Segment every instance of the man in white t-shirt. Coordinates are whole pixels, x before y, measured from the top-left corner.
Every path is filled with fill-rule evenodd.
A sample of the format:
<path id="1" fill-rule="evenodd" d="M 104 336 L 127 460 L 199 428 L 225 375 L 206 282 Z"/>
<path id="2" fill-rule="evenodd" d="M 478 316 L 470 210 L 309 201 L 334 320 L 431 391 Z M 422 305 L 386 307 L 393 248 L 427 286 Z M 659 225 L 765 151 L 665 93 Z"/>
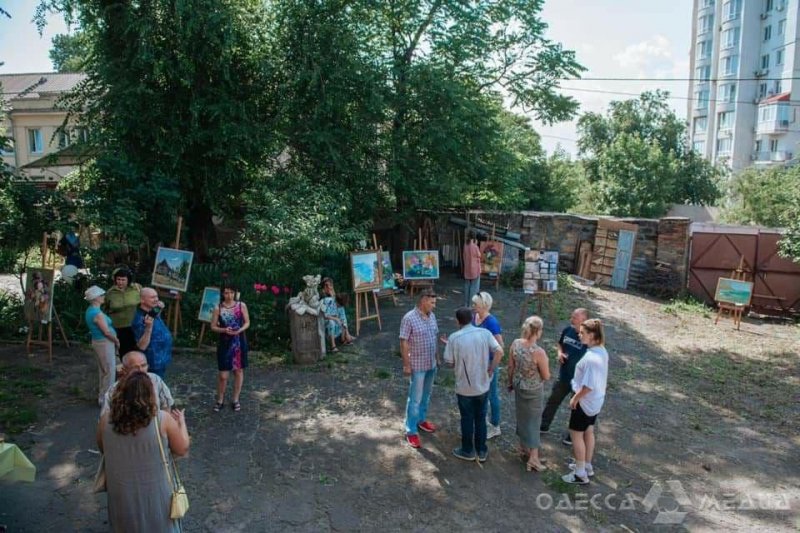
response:
<path id="1" fill-rule="evenodd" d="M 569 422 L 569 427 L 573 448 L 575 463 L 570 466 L 572 472 L 561 477 L 567 483 L 587 484 L 594 473 L 591 462 L 595 446 L 594 425 L 604 403 L 608 373 L 608 354 L 604 347 L 604 334 L 602 324 L 597 318 L 584 321 L 580 326 L 579 335 L 581 342 L 587 346 L 587 351 L 576 367 L 574 377 L 571 384 L 574 395 L 570 401 L 571 414 Z"/>

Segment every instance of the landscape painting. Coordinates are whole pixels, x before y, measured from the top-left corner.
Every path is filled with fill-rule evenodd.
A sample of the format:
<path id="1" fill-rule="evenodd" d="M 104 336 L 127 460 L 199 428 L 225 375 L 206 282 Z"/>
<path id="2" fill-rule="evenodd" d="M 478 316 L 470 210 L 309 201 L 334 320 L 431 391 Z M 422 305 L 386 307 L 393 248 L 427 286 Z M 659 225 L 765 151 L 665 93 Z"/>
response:
<path id="1" fill-rule="evenodd" d="M 726 303 L 739 306 L 748 306 L 751 302 L 753 291 L 753 282 L 737 280 L 728 278 L 719 278 L 718 281 L 715 294 L 715 300 L 720 303 Z"/>
<path id="2" fill-rule="evenodd" d="M 188 289 L 189 278 L 193 259 L 193 252 L 162 247 L 159 247 L 157 251 L 154 270 L 152 280 L 152 284 L 157 287 L 184 292 Z"/>
<path id="3" fill-rule="evenodd" d="M 501 270 L 504 246 L 503 243 L 495 241 L 485 241 L 480 244 L 481 260 L 481 272 L 485 274 L 499 274 Z"/>
<path id="4" fill-rule="evenodd" d="M 218 306 L 220 302 L 220 289 L 216 287 L 205 287 L 203 292 L 200 309 L 198 316 L 199 321 L 210 323 L 214 308 Z"/>
<path id="5" fill-rule="evenodd" d="M 29 268 L 26 272 L 25 293 L 24 312 L 26 320 L 39 323 L 47 323 L 51 320 L 53 303 L 52 292 L 55 271 L 51 269 Z"/>
<path id="6" fill-rule="evenodd" d="M 396 284 L 393 270 L 391 262 L 390 253 L 386 251 L 382 251 L 382 288 L 385 289 L 393 290 L 396 288 Z"/>
<path id="7" fill-rule="evenodd" d="M 412 280 L 439 279 L 440 275 L 439 255 L 437 250 L 424 250 L 420 251 L 403 251 L 403 275 L 405 279 Z"/>
<path id="8" fill-rule="evenodd" d="M 366 250 L 368 251 L 351 252 L 351 265 L 353 285 L 353 290 L 357 292 L 371 290 L 380 288 L 382 284 L 380 263 L 378 258 L 379 250 Z"/>

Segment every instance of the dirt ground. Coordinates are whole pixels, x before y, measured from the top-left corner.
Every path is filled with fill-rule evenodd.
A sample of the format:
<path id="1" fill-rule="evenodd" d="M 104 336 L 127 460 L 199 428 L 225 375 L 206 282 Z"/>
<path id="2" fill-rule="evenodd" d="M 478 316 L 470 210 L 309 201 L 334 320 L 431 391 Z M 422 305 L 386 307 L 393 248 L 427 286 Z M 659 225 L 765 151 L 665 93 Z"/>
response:
<path id="1" fill-rule="evenodd" d="M 800 328 L 793 324 L 747 320 L 737 332 L 729 320 L 714 326 L 710 313 L 664 311 L 664 303 L 634 294 L 602 289 L 563 288 L 557 305 L 558 325 L 547 320 L 544 345 L 554 360 L 554 343 L 570 308 L 580 305 L 605 321 L 611 364 L 607 400 L 599 421 L 595 479 L 588 487 L 573 487 L 560 482 L 571 449 L 562 445 L 558 434 L 543 435 L 543 454 L 552 470 L 541 474 L 527 473 L 515 453 L 513 397 L 503 394 L 502 436 L 490 442 L 490 457 L 484 468 L 457 460 L 449 453 L 460 441 L 452 372 L 440 370 L 428 418 L 441 426 L 435 435 L 422 434 L 422 450 L 404 447 L 402 425 L 407 384 L 401 373 L 397 336 L 400 317 L 413 303 L 402 295 L 397 308 L 382 300 L 383 331 L 373 322 L 365 323 L 355 345 L 316 365 L 303 367 L 283 363 L 280 358 L 254 357 L 246 378 L 242 412 L 212 412 L 216 360 L 212 353 L 178 353 L 166 377 L 175 397 L 185 407 L 192 440 L 191 456 L 178 462 L 192 505 L 183 525 L 187 531 L 626 531 L 737 530 L 792 531 L 800 528 L 800 415 Z M 38 412 L 38 420 L 22 432 L 5 436 L 21 446 L 38 467 L 37 482 L 0 485 L 0 522 L 10 531 L 107 531 L 105 495 L 92 495 L 90 487 L 98 458 L 94 451 L 96 366 L 90 348 L 57 349 L 52 366 L 42 354 L 28 359 L 20 345 L 0 346 L 0 371 L 6 386 L 21 375 L 41 377 L 47 385 L 26 400 Z M 508 342 L 517 336 L 522 298 L 515 290 L 490 288 Z M 437 314 L 442 331 L 454 330 L 454 310 L 462 301 L 458 279 L 440 280 Z M 567 410 L 563 405 L 552 428 L 566 428 Z"/>

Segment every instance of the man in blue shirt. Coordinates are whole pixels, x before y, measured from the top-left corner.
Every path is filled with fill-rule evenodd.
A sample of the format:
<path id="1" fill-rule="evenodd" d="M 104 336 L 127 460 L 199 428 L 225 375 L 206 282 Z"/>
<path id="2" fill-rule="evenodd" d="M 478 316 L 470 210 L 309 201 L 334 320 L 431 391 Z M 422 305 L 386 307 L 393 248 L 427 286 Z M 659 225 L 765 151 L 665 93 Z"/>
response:
<path id="1" fill-rule="evenodd" d="M 578 333 L 581 324 L 589 318 L 587 310 L 583 308 L 576 308 L 570 316 L 570 324 L 562 332 L 558 344 L 558 361 L 560 365 L 558 380 L 554 382 L 550 396 L 543 411 L 540 432 L 549 432 L 550 425 L 563 399 L 572 392 L 571 383 L 574 376 L 576 366 L 587 350 L 587 346 L 580 341 Z M 571 444 L 567 435 L 564 442 Z"/>
<path id="2" fill-rule="evenodd" d="M 140 305 L 137 309 L 131 325 L 132 330 L 138 347 L 146 356 L 149 370 L 163 379 L 168 365 L 171 361 L 172 355 L 172 335 L 160 315 L 160 310 L 164 305 L 159 301 L 157 292 L 151 288 L 143 288 L 140 292 Z"/>

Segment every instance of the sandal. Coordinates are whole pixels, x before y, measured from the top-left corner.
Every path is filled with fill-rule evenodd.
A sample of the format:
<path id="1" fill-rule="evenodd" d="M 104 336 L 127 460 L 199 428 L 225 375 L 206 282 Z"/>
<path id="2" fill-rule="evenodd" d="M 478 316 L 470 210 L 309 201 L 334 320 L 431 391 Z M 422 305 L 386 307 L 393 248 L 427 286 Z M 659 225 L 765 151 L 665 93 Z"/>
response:
<path id="1" fill-rule="evenodd" d="M 232 409 L 237 412 L 241 410 L 241 405 L 239 401 L 234 401 L 232 404 Z"/>
<path id="2" fill-rule="evenodd" d="M 538 472 L 542 472 L 547 470 L 548 468 L 540 462 L 532 463 L 527 461 L 526 466 L 526 471 L 529 472 L 533 471 Z"/>
<path id="3" fill-rule="evenodd" d="M 214 412 L 220 412 L 223 407 L 224 407 L 224 403 L 222 402 L 216 402 L 213 409 Z"/>
<path id="4" fill-rule="evenodd" d="M 339 349 L 335 347 L 330 350 L 331 353 L 338 353 L 339 351 Z"/>

